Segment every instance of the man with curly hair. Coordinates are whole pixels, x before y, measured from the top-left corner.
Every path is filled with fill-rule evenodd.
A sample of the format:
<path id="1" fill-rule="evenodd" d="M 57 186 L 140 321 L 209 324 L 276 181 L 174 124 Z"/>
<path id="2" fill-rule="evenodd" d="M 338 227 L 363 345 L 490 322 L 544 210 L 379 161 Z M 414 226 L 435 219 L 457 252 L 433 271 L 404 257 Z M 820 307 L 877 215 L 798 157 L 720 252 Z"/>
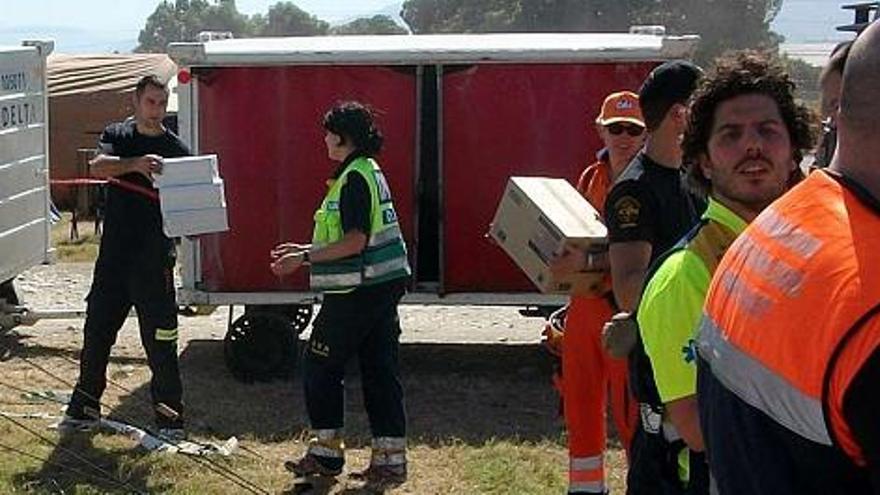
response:
<path id="1" fill-rule="evenodd" d="M 700 430 L 706 446 L 713 480 L 720 494 L 826 495 L 831 494 L 880 494 L 880 325 L 880 140 L 876 139 L 880 121 L 880 23 L 874 22 L 854 41 L 843 74 L 838 124 L 838 147 L 830 167 L 816 171 L 796 187 L 766 208 L 735 241 L 719 264 L 709 288 L 697 339 Z M 746 163 L 744 173 L 753 167 Z"/>
<path id="2" fill-rule="evenodd" d="M 712 72 L 702 80 L 691 100 L 689 119 L 683 142 L 683 157 L 690 182 L 708 195 L 708 206 L 699 224 L 653 265 L 636 313 L 644 353 L 641 382 L 652 391 L 657 409 L 663 411 L 662 420 L 670 447 L 657 462 L 666 463 L 665 493 L 709 493 L 708 468 L 703 454 L 704 444 L 699 425 L 696 392 L 696 364 L 692 345 L 713 272 L 730 244 L 763 209 L 787 190 L 790 178 L 797 169 L 796 156 L 812 147 L 809 110 L 794 101 L 794 85 L 781 66 L 756 52 L 746 51 L 732 54 L 718 60 Z"/>

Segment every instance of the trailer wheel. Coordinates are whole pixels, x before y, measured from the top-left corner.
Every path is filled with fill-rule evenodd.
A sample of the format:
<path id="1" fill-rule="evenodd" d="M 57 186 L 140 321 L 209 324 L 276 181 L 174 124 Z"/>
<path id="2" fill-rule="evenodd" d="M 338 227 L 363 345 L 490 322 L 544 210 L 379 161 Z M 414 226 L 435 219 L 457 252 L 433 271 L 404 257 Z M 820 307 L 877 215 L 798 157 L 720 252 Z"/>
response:
<path id="1" fill-rule="evenodd" d="M 0 283 L 0 298 L 5 300 L 6 304 L 15 306 L 20 304 L 20 301 L 18 297 L 13 284 L 13 280 L 10 280 Z"/>
<path id="2" fill-rule="evenodd" d="M 246 312 L 231 324 L 224 340 L 224 356 L 227 367 L 238 380 L 248 383 L 269 381 L 279 378 L 290 378 L 295 367 L 298 344 L 296 335 L 292 330 L 291 321 L 284 315 L 265 312 Z"/>

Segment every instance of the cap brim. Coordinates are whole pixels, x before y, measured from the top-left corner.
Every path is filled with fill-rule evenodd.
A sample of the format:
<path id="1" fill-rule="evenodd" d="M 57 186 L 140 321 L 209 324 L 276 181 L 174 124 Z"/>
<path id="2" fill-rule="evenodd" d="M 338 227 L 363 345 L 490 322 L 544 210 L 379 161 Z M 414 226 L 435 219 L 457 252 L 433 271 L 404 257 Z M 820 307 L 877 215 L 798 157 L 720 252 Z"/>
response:
<path id="1" fill-rule="evenodd" d="M 636 118 L 632 117 L 612 117 L 607 119 L 598 121 L 599 124 L 604 126 L 616 123 L 629 123 L 637 125 L 642 127 L 646 127 L 644 122 Z"/>

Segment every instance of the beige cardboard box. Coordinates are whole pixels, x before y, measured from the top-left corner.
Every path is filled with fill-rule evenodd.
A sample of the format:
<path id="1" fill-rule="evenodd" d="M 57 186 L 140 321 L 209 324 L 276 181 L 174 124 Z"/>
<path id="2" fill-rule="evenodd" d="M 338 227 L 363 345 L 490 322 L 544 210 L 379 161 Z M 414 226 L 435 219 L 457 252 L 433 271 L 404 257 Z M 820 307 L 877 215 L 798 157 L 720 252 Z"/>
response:
<path id="1" fill-rule="evenodd" d="M 607 250 L 607 231 L 598 213 L 569 182 L 563 179 L 532 177 L 511 177 L 490 227 L 490 235 L 543 293 L 597 294 L 604 290 L 604 274 L 595 272 L 582 272 L 555 280 L 548 268 L 549 260 L 566 245 L 596 252 Z"/>

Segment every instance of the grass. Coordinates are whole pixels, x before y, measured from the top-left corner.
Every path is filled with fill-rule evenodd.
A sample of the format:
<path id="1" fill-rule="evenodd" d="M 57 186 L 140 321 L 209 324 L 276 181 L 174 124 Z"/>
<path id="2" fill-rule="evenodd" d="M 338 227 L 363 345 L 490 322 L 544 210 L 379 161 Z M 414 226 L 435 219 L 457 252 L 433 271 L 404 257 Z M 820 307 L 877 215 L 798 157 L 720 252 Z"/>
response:
<path id="1" fill-rule="evenodd" d="M 536 346 L 429 344 L 407 344 L 400 349 L 401 368 L 407 395 L 409 480 L 389 494 L 531 494 L 564 493 L 566 485 L 567 455 L 561 421 L 557 416 L 558 399 L 549 384 L 552 365 Z M 212 461 L 272 493 L 295 493 L 293 477 L 282 468 L 283 460 L 300 456 L 306 447 L 306 417 L 299 376 L 292 382 L 244 384 L 235 381 L 224 368 L 221 342 L 210 340 L 181 341 L 181 364 L 190 434 L 196 441 L 222 441 L 235 435 L 244 447 L 229 458 L 211 457 Z M 247 493 L 200 461 L 181 456 L 146 452 L 128 438 L 106 434 L 61 440 L 55 431 L 47 430 L 48 420 L 19 420 L 46 437 L 52 445 L 0 418 L 0 443 L 49 461 L 35 460 L 0 449 L 0 494 L 118 494 L 132 492 L 89 469 L 83 457 L 141 492 L 186 495 Z M 110 386 L 104 396 L 104 413 L 148 426 L 153 418 L 143 399 L 149 396 L 149 374 L 132 320 L 120 335 L 107 375 L 127 389 Z M 313 493 L 348 494 L 365 493 L 346 475 L 368 465 L 370 436 L 357 376 L 346 380 L 347 466 L 338 484 Z M 75 380 L 80 341 L 77 334 L 58 341 L 11 336 L 0 336 L 0 348 L 12 348 L 70 381 Z M 0 387 L 0 411 L 59 413 L 56 403 L 22 405 L 20 395 L 1 385 L 9 384 L 35 391 L 66 388 L 16 358 L 4 362 Z M 60 262 L 95 260 L 99 239 L 93 234 L 93 222 L 80 222 L 80 239 L 70 241 L 70 216 L 67 212 L 51 232 Z M 614 494 L 624 492 L 625 462 L 621 449 L 612 447 L 606 460 L 609 487 Z"/>
<path id="2" fill-rule="evenodd" d="M 566 486 L 566 479 L 560 467 L 565 465 L 567 459 L 560 450 L 558 444 L 547 442 L 540 443 L 501 441 L 488 441 L 482 448 L 472 448 L 464 450 L 464 477 L 474 485 L 477 493 L 492 494 L 506 494 L 510 493 L 525 494 L 564 493 Z"/>
<path id="3" fill-rule="evenodd" d="M 401 367 L 407 396 L 410 479 L 389 494 L 532 494 L 565 492 L 567 457 L 561 423 L 556 414 L 556 397 L 548 382 L 549 364 L 536 346 L 408 344 L 401 348 Z M 181 341 L 181 365 L 191 437 L 201 441 L 222 441 L 234 434 L 244 447 L 228 458 L 210 458 L 271 493 L 293 493 L 294 481 L 282 466 L 283 460 L 301 455 L 305 451 L 306 415 L 299 381 L 245 384 L 232 380 L 222 361 L 222 342 L 203 340 Z M 47 445 L 27 432 L 0 418 L 0 443 L 84 471 L 90 470 L 79 455 L 143 492 L 175 494 L 237 494 L 246 492 L 198 461 L 179 455 L 150 453 L 138 448 L 133 440 L 118 435 L 100 434 L 90 437 L 75 436 L 60 443 L 57 433 L 46 429 L 49 420 L 30 419 L 20 420 L 58 445 Z M 105 480 L 63 470 L 56 465 L 0 450 L 0 493 L 118 494 L 131 491 Z M 108 372 L 125 390 L 111 384 L 104 395 L 105 413 L 141 425 L 149 425 L 153 416 L 144 401 L 149 395 L 149 372 L 138 345 L 116 346 Z M 359 380 L 356 375 L 347 380 L 346 437 L 348 445 L 346 471 L 338 484 L 316 494 L 366 493 L 347 474 L 364 468 L 369 461 L 370 434 L 364 412 Z M 5 362 L 0 394 L 0 411 L 58 413 L 58 405 L 49 403 L 22 405 L 20 395 L 2 385 L 9 384 L 35 391 L 64 388 L 59 383 L 15 357 Z M 78 339 L 47 344 L 10 334 L 2 344 L 71 381 L 75 376 Z M 624 462 L 620 449 L 613 449 L 606 464 L 612 493 L 623 493 Z M 125 328 L 122 335 L 137 338 L 133 328 Z"/>
<path id="4" fill-rule="evenodd" d="M 97 257 L 100 238 L 94 234 L 94 220 L 79 220 L 78 225 L 79 236 L 75 239 L 71 239 L 71 212 L 63 212 L 61 220 L 52 226 L 51 233 L 52 245 L 56 248 L 57 262 L 87 262 L 94 261 Z"/>

